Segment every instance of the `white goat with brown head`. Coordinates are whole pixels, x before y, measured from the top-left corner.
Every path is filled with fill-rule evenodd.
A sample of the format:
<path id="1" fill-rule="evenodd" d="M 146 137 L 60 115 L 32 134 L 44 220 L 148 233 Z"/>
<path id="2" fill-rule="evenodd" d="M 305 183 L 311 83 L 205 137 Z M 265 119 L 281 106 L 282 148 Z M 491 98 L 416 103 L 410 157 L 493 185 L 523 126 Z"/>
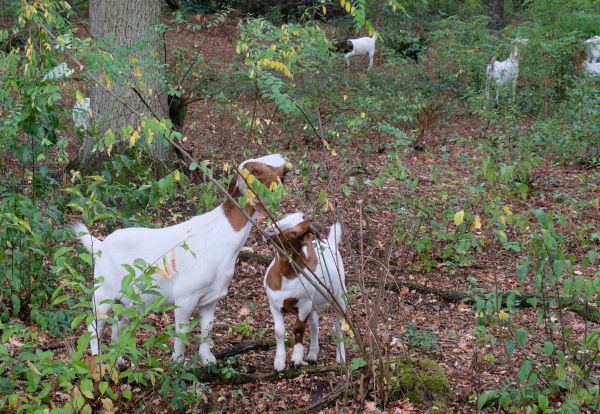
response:
<path id="1" fill-rule="evenodd" d="M 92 335 L 91 348 L 93 356 L 98 354 L 106 317 L 111 311 L 112 303 L 120 303 L 125 306 L 131 306 L 132 302 L 122 292 L 122 282 L 127 273 L 122 265 L 132 265 L 136 259 L 141 259 L 150 264 L 158 263 L 157 272 L 152 276 L 160 294 L 166 298 L 166 304 L 175 306 L 175 328 L 177 333 L 186 334 L 191 316 L 195 308 L 199 308 L 202 340 L 199 349 L 199 354 L 204 365 L 216 362 L 208 341 L 212 326 L 217 302 L 226 295 L 234 273 L 235 261 L 250 232 L 252 225 L 247 216 L 257 219 L 259 212 L 250 202 L 243 210 L 229 199 L 213 210 L 176 225 L 159 229 L 141 228 L 129 228 L 115 231 L 101 241 L 90 235 L 88 229 L 81 223 L 74 224 L 73 228 L 85 248 L 94 254 L 95 260 L 94 277 L 97 282 L 94 298 L 95 321 L 89 325 L 88 330 Z M 249 174 L 268 187 L 284 178 L 289 166 L 287 159 L 278 154 L 244 161 L 238 168 L 240 175 L 233 178 L 229 188 L 230 195 L 235 199 L 246 192 Z M 184 357 L 184 342 L 176 336 L 172 358 L 177 361 Z M 113 342 L 118 338 L 121 321 L 113 327 Z M 143 295 L 143 301 L 148 302 L 156 299 L 156 295 Z"/>
<path id="2" fill-rule="evenodd" d="M 264 283 L 273 318 L 277 345 L 274 366 L 277 371 L 283 370 L 286 366 L 284 313 L 292 313 L 297 317 L 293 329 L 295 343 L 293 349 L 292 360 L 295 366 L 304 365 L 308 362 L 316 362 L 319 351 L 318 316 L 317 312 L 332 305 L 337 315 L 335 326 L 338 339 L 336 351 L 336 359 L 338 363 L 345 363 L 345 349 L 341 324 L 342 314 L 346 308 L 343 296 L 345 292 L 345 277 L 344 268 L 338 246 L 341 239 L 341 227 L 338 222 L 332 226 L 327 240 L 319 240 L 315 238 L 315 232 L 302 213 L 295 213 L 288 216 L 267 228 L 265 233 L 286 251 L 286 255 L 278 254 L 267 270 Z M 308 355 L 304 357 L 303 338 L 307 323 L 310 325 L 311 339 Z"/>

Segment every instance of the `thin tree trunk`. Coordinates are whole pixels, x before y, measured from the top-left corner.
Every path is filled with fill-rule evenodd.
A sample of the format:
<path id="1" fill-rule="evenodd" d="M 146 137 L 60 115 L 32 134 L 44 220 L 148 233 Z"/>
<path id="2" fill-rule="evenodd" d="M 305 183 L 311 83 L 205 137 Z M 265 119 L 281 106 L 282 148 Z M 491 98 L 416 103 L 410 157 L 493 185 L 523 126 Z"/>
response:
<path id="1" fill-rule="evenodd" d="M 488 0 L 488 4 L 489 10 L 490 21 L 489 25 L 490 29 L 499 30 L 504 27 L 504 0 Z"/>
<path id="2" fill-rule="evenodd" d="M 113 47 L 133 47 L 132 53 L 122 57 L 115 53 L 116 58 L 122 59 L 126 76 L 124 81 L 116 82 L 107 89 L 94 84 L 91 91 L 91 107 L 97 135 L 86 137 L 80 156 L 80 166 L 83 171 L 89 171 L 97 167 L 102 153 L 92 151 L 93 147 L 109 128 L 117 135 L 121 127 L 131 125 L 136 128 L 140 120 L 136 113 L 148 116 L 155 115 L 160 118 L 167 118 L 167 101 L 159 94 L 160 84 L 156 76 L 149 76 L 143 68 L 142 61 L 152 59 L 162 63 L 164 59 L 164 40 L 154 29 L 160 22 L 160 0 L 92 0 L 89 7 L 90 29 L 93 37 L 97 40 L 108 35 L 114 36 Z M 159 160 L 172 159 L 174 154 L 170 145 L 159 140 L 155 140 L 152 147 L 152 153 Z M 107 86 L 108 82 L 102 78 L 102 73 L 99 80 Z"/>

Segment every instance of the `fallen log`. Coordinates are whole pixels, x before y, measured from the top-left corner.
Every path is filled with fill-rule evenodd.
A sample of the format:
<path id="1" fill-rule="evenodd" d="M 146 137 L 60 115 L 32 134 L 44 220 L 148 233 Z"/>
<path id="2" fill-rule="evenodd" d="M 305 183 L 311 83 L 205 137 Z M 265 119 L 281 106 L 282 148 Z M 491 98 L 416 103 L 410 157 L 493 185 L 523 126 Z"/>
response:
<path id="1" fill-rule="evenodd" d="M 400 292 L 402 287 L 406 287 L 417 292 L 436 296 L 448 302 L 456 302 L 473 303 L 474 299 L 475 293 L 466 291 L 457 291 L 445 290 L 431 287 L 403 279 L 393 279 L 385 281 L 384 286 L 385 290 Z M 600 324 L 600 310 L 596 307 L 588 305 L 581 301 L 564 298 L 560 298 L 559 302 L 557 306 L 575 313 L 584 319 L 593 323 Z M 532 307 L 531 298 L 541 302 L 542 298 L 538 295 L 527 293 L 508 291 L 503 292 L 498 292 L 499 296 L 505 297 L 512 294 L 516 296 L 515 306 L 519 308 L 525 308 Z M 241 260 L 250 261 L 255 261 L 260 264 L 267 265 L 271 262 L 271 258 L 252 252 L 246 251 L 242 251 L 239 256 Z M 367 279 L 364 284 L 368 287 L 377 287 L 381 285 L 381 280 L 375 279 Z M 478 292 L 477 295 L 482 296 L 488 295 L 492 292 Z"/>

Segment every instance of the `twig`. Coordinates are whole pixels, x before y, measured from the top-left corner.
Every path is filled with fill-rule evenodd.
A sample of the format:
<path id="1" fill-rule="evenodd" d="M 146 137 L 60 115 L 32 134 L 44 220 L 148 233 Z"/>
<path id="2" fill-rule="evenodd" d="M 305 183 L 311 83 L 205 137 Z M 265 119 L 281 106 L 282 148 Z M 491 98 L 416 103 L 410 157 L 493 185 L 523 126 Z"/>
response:
<path id="1" fill-rule="evenodd" d="M 348 388 L 348 382 L 346 381 L 341 382 L 329 393 L 309 407 L 306 411 L 306 413 L 310 413 L 327 407 L 333 403 L 339 398 L 344 395 L 345 390 Z"/>

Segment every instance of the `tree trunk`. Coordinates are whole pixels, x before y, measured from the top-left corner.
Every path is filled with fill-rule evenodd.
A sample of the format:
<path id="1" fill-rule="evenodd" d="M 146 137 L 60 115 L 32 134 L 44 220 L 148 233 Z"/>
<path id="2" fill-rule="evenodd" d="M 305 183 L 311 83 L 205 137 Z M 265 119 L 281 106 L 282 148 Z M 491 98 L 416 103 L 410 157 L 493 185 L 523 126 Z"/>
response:
<path id="1" fill-rule="evenodd" d="M 136 69 L 143 60 L 155 59 L 160 63 L 164 62 L 164 40 L 154 29 L 160 22 L 160 0 L 91 0 L 89 8 L 90 29 L 92 35 L 96 40 L 108 35 L 114 35 L 113 47 L 132 47 L 135 52 L 119 58 L 119 53 L 115 53 L 115 58 L 123 60 L 122 64 L 127 66 L 123 71 L 126 77 L 124 81 L 114 82 L 110 89 L 94 83 L 91 90 L 91 105 L 95 127 L 98 132 L 97 136 L 87 136 L 80 154 L 80 166 L 83 171 L 89 171 L 97 167 L 102 153 L 92 151 L 93 147 L 109 128 L 117 134 L 122 126 L 130 125 L 136 128 L 140 121 L 139 113 L 148 116 L 154 115 L 162 119 L 167 118 L 167 106 L 166 98 L 160 94 L 160 83 L 156 76 L 148 76 L 143 69 Z M 172 159 L 174 155 L 172 147 L 163 141 L 155 140 L 152 147 L 152 153 L 159 160 Z M 98 79 L 106 86 L 104 79 Z"/>
<path id="2" fill-rule="evenodd" d="M 499 30 L 504 27 L 504 0 L 488 0 L 489 14 L 490 18 L 489 29 Z"/>

